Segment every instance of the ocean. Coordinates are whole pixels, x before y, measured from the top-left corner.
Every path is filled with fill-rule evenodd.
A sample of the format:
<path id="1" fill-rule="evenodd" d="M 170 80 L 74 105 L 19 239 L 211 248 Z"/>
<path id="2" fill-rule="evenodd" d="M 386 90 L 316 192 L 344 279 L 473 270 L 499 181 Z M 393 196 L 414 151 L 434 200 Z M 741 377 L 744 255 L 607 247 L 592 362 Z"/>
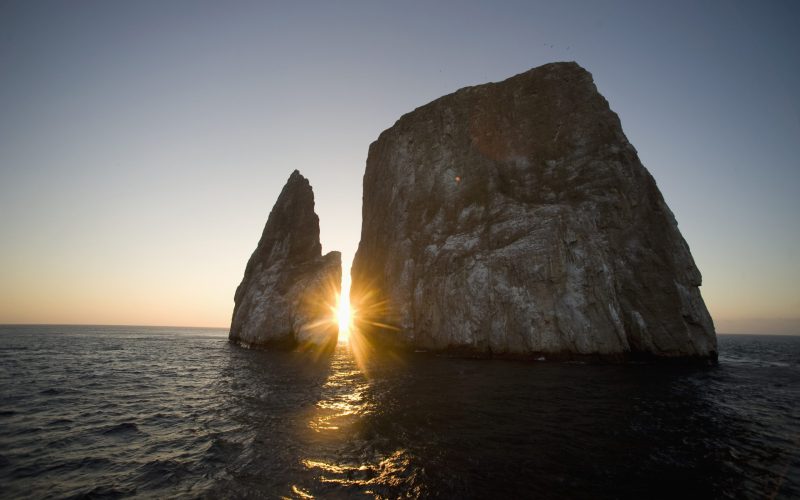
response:
<path id="1" fill-rule="evenodd" d="M 355 356 L 349 345 L 340 345 L 331 356 L 253 351 L 228 344 L 224 330 L 103 326 L 0 326 L 0 498 L 116 498 L 120 497 L 255 498 L 684 498 L 800 498 L 800 336 L 720 335 L 718 367 L 583 364 L 438 358 L 424 355 Z"/>

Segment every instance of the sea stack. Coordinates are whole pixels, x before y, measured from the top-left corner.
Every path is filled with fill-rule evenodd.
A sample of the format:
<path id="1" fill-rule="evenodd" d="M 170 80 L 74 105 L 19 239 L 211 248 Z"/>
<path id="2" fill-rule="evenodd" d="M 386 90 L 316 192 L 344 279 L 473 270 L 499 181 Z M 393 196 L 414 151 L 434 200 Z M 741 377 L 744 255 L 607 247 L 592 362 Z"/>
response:
<path id="1" fill-rule="evenodd" d="M 614 361 L 655 358 L 715 360 L 717 347 L 713 323 L 700 294 L 701 276 L 673 217 L 653 179 L 622 131 L 619 119 L 595 86 L 591 74 L 573 62 L 546 64 L 500 82 L 461 89 L 404 115 L 370 146 L 363 183 L 362 233 L 352 269 L 351 301 L 358 312 L 357 327 L 366 339 L 415 349 L 487 356 L 604 359 Z"/>
<path id="2" fill-rule="evenodd" d="M 258 245 L 248 261 L 242 281 L 235 293 L 235 303 L 229 337 L 231 341 L 250 347 L 288 349 L 301 348 L 330 348 L 336 344 L 338 326 L 331 309 L 340 292 L 341 280 L 341 253 L 331 252 L 322 257 L 319 233 L 319 219 L 314 210 L 314 194 L 308 181 L 296 169 L 290 176 L 270 214 Z"/>

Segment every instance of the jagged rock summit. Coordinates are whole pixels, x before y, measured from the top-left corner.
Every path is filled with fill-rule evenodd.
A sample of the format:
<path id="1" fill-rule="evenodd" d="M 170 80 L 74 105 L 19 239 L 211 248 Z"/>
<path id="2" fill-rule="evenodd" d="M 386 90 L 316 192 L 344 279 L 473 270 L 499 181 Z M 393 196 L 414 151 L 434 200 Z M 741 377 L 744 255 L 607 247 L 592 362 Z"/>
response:
<path id="1" fill-rule="evenodd" d="M 341 253 L 331 252 L 322 257 L 319 233 L 319 219 L 314 210 L 314 194 L 308 181 L 296 169 L 290 176 L 270 214 L 257 247 L 248 261 L 242 281 L 235 293 L 235 303 L 229 337 L 231 341 L 251 347 L 270 347 L 290 349 L 297 347 L 332 347 L 336 342 L 338 327 L 330 309 L 341 289 Z"/>
<path id="2" fill-rule="evenodd" d="M 366 339 L 395 343 L 415 349 L 517 357 L 575 358 L 585 356 L 619 361 L 650 357 L 716 359 L 716 339 L 713 323 L 700 294 L 701 277 L 674 218 L 652 178 L 625 137 L 618 118 L 598 92 L 589 73 L 575 63 L 551 63 L 499 82 L 461 89 L 404 115 L 370 146 L 363 183 L 363 215 L 361 239 L 352 269 L 351 301 L 359 314 L 357 325 Z"/>

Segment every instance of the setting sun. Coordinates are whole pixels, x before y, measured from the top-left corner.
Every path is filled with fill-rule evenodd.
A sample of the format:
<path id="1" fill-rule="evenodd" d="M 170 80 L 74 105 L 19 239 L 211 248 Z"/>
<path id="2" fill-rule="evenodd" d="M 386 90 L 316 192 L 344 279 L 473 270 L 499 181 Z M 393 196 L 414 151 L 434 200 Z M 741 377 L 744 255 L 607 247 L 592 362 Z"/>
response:
<path id="1" fill-rule="evenodd" d="M 345 295 L 339 298 L 339 303 L 337 309 L 337 317 L 339 328 L 339 342 L 346 342 L 349 338 L 351 318 L 351 310 L 348 296 Z"/>
<path id="2" fill-rule="evenodd" d="M 352 311 L 350 301 L 350 278 L 349 273 L 344 273 L 342 281 L 341 291 L 340 295 L 337 299 L 337 304 L 335 310 L 335 319 L 338 323 L 339 331 L 338 338 L 339 342 L 345 343 L 349 341 L 350 331 L 352 323 Z"/>

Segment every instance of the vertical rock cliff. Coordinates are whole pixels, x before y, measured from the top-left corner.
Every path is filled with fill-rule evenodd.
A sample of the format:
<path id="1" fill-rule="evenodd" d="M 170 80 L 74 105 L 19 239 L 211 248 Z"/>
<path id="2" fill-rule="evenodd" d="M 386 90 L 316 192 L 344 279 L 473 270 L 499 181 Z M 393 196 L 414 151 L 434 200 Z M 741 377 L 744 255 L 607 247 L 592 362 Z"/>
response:
<path id="1" fill-rule="evenodd" d="M 461 89 L 404 115 L 370 146 L 363 183 L 363 215 L 361 239 L 352 269 L 351 300 L 359 314 L 357 324 L 365 337 L 421 349 L 513 356 L 569 357 L 584 355 L 617 360 L 646 357 L 717 358 L 714 325 L 700 294 L 701 277 L 673 216 L 653 180 L 622 131 L 618 117 L 597 90 L 589 73 L 575 63 L 552 63 L 499 82 Z"/>
<path id="2" fill-rule="evenodd" d="M 339 252 L 331 252 L 322 257 L 319 235 L 319 220 L 314 210 L 314 195 L 308 180 L 295 170 L 291 175 L 271 212 L 258 245 L 249 260 L 241 283 L 235 293 L 235 303 L 229 337 L 231 341 L 254 347 L 294 348 L 299 347 L 332 347 L 336 341 L 338 327 L 331 309 L 340 291 L 341 277 L 341 256 Z"/>

